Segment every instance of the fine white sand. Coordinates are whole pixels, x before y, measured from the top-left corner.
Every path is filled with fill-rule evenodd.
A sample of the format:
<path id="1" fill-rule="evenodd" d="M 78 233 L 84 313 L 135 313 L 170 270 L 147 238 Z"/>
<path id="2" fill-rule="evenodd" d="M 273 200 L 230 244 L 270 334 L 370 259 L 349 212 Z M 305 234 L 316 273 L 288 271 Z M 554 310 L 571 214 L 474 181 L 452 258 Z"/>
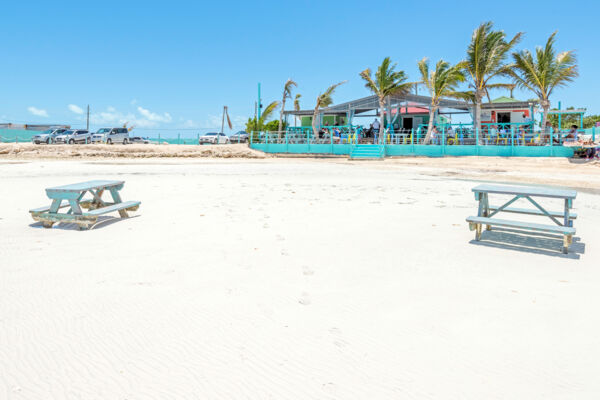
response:
<path id="1" fill-rule="evenodd" d="M 563 176 L 553 166 L 545 170 L 541 161 L 506 160 L 502 172 L 468 171 L 450 159 L 387 160 L 383 162 L 349 162 L 345 160 L 269 159 L 257 160 L 26 161 L 0 160 L 0 399 L 558 399 L 598 399 L 600 392 L 600 277 L 598 245 L 600 218 L 597 166 L 571 166 Z M 471 189 L 479 180 L 581 182 L 575 203 L 577 238 L 568 257 L 559 253 L 561 240 L 491 231 L 476 245 L 464 219 L 477 211 Z M 92 179 L 124 179 L 123 200 L 142 200 L 141 208 L 126 220 L 111 219 L 86 232 L 66 224 L 46 230 L 32 220 L 27 209 L 48 204 L 43 188 Z M 488 159 L 487 165 L 501 165 L 501 159 Z"/>

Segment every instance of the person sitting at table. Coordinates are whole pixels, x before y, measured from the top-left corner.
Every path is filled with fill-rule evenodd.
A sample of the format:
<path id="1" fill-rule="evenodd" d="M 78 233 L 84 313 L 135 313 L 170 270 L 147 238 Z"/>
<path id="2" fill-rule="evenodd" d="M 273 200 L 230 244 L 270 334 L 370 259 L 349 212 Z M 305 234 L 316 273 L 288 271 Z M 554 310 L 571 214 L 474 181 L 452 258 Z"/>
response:
<path id="1" fill-rule="evenodd" d="M 431 136 L 430 141 L 431 144 L 438 144 L 437 142 L 439 133 L 437 127 L 438 126 L 434 126 L 431 132 Z"/>
<path id="2" fill-rule="evenodd" d="M 575 141 L 577 140 L 578 132 L 578 126 L 576 125 L 571 125 L 571 128 L 568 133 L 565 137 L 565 139 L 569 139 Z"/>

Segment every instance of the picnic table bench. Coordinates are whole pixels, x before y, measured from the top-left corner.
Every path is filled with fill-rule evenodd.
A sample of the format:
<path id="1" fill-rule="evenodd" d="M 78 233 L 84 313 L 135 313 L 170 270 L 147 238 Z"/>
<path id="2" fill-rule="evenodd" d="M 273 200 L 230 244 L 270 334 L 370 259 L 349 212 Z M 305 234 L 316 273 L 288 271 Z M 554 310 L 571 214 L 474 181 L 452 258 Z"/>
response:
<path id="1" fill-rule="evenodd" d="M 46 194 L 52 201 L 51 205 L 30 210 L 33 219 L 42 223 L 43 227 L 50 228 L 57 222 L 76 223 L 80 229 L 86 229 L 93 225 L 97 222 L 98 216 L 112 212 L 118 211 L 121 218 L 128 218 L 127 211 L 136 211 L 141 203 L 140 201 L 122 201 L 119 192 L 124 187 L 124 181 L 95 180 L 50 188 L 46 188 Z M 105 191 L 110 191 L 113 202 L 103 201 L 102 196 Z M 86 193 L 90 193 L 93 198 L 83 199 Z M 62 208 L 70 207 L 66 213 L 59 212 Z"/>
<path id="2" fill-rule="evenodd" d="M 473 188 L 474 195 L 479 204 L 477 216 L 470 216 L 466 219 L 471 230 L 475 230 L 475 240 L 480 241 L 482 232 L 482 226 L 486 224 L 486 230 L 491 230 L 492 226 L 508 227 L 512 228 L 546 232 L 563 235 L 563 245 L 562 250 L 566 255 L 569 246 L 572 242 L 572 238 L 576 231 L 573 225 L 573 220 L 577 218 L 577 214 L 571 211 L 573 201 L 577 195 L 577 191 L 538 187 L 514 186 L 483 184 Z M 501 212 L 549 217 L 556 225 L 543 224 L 521 221 L 517 221 L 493 218 L 492 217 Z M 548 211 L 533 198 L 551 198 L 564 200 L 564 207 L 562 211 Z M 489 204 L 489 194 L 512 195 L 512 199 L 499 206 Z M 527 199 L 535 208 L 533 209 L 508 207 L 519 199 Z"/>

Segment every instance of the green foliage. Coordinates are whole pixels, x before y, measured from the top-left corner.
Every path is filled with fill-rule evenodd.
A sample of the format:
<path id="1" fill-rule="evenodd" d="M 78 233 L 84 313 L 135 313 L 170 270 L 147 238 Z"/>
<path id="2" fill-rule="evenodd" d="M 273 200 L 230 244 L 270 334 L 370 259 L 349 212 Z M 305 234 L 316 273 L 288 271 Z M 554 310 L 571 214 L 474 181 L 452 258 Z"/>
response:
<path id="1" fill-rule="evenodd" d="M 502 31 L 494 31 L 492 22 L 487 22 L 480 25 L 473 33 L 472 38 L 467 50 L 467 56 L 465 62 L 465 70 L 469 76 L 474 87 L 476 96 L 481 96 L 486 93 L 488 89 L 497 88 L 508 88 L 510 84 L 491 83 L 490 80 L 497 77 L 507 76 L 510 73 L 512 66 L 504 63 L 509 52 L 520 40 L 523 34 L 521 32 L 516 34 L 510 41 L 506 41 L 506 34 Z"/>
<path id="2" fill-rule="evenodd" d="M 580 126 L 580 116 L 577 114 L 563 114 L 561 117 L 561 125 L 563 129 L 568 129 L 572 125 L 576 125 L 580 128 L 590 128 L 594 126 L 596 122 L 600 122 L 600 115 L 594 115 L 584 116 L 583 121 L 583 126 Z M 554 114 L 550 114 L 548 117 L 548 121 L 553 126 L 558 128 L 558 115 Z M 567 107 L 566 110 L 573 110 L 575 107 Z"/>
<path id="3" fill-rule="evenodd" d="M 279 127 L 279 121 L 277 120 L 273 120 L 265 124 L 263 130 L 268 131 L 278 131 Z M 285 130 L 288 124 L 284 121 L 282 121 L 282 130 Z"/>
<path id="4" fill-rule="evenodd" d="M 374 78 L 372 78 L 370 68 L 366 69 L 359 74 L 365 82 L 365 87 L 381 99 L 391 95 L 402 94 L 409 92 L 414 85 L 413 83 L 406 83 L 407 76 L 403 70 L 395 71 L 396 63 L 392 64 L 390 58 L 386 57 L 376 71 Z"/>
<path id="5" fill-rule="evenodd" d="M 576 58 L 574 52 L 570 51 L 562 52 L 557 55 L 554 48 L 556 31 L 548 39 L 545 48 L 537 47 L 535 54 L 535 58 L 529 50 L 524 50 L 513 53 L 514 63 L 514 67 L 510 73 L 518 87 L 522 89 L 527 89 L 537 95 L 541 105 L 544 107 L 550 107 L 549 98 L 555 88 L 564 86 L 568 83 L 573 81 L 578 75 Z"/>
<path id="6" fill-rule="evenodd" d="M 266 125 L 265 121 L 271 117 L 274 112 L 279 106 L 280 103 L 277 101 L 273 101 L 268 105 L 264 109 L 258 121 L 254 118 L 249 118 L 246 124 L 246 132 L 260 131 L 264 130 Z M 274 122 L 277 123 L 277 121 Z"/>
<path id="7" fill-rule="evenodd" d="M 440 98 L 447 97 L 451 97 L 465 99 L 473 95 L 469 92 L 457 92 L 457 86 L 465 80 L 465 76 L 463 71 L 465 62 L 452 66 L 447 62 L 443 60 L 439 60 L 436 65 L 435 70 L 430 70 L 428 58 L 424 58 L 418 62 L 418 67 L 421 74 L 421 81 L 429 91 L 431 97 L 433 106 L 438 106 Z"/>

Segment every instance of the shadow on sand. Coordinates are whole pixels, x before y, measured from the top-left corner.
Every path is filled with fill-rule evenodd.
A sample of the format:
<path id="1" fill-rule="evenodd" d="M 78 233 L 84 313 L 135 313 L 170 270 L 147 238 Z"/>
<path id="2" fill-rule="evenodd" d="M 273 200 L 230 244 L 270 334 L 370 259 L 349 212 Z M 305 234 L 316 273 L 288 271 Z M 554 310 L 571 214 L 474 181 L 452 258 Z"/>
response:
<path id="1" fill-rule="evenodd" d="M 558 235 L 554 235 L 542 233 L 526 232 L 511 229 L 501 228 L 493 228 L 493 231 L 482 231 L 481 241 L 472 240 L 470 243 L 475 245 L 491 247 L 556 257 L 570 259 L 579 259 L 581 255 L 585 253 L 585 243 L 582 243 L 578 237 L 573 237 L 573 243 L 569 246 L 569 250 L 568 254 L 562 254 L 563 237 Z"/>
<path id="2" fill-rule="evenodd" d="M 95 230 L 104 228 L 124 219 L 123 218 L 118 217 L 104 216 L 100 216 L 95 224 L 89 228 Z M 79 225 L 74 223 L 55 223 L 51 229 L 74 230 L 79 230 Z M 44 228 L 41 222 L 36 222 L 29 225 L 30 227 L 42 229 L 48 229 Z M 139 215 L 136 215 L 127 217 L 125 220 L 139 217 Z"/>

